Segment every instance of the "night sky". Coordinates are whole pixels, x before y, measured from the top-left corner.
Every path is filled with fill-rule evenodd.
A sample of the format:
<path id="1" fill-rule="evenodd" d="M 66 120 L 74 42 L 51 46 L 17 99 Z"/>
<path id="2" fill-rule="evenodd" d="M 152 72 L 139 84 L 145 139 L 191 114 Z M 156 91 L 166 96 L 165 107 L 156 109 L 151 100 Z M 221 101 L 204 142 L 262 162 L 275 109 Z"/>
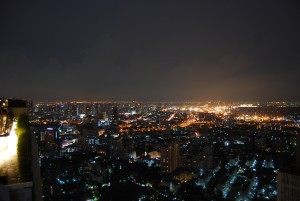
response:
<path id="1" fill-rule="evenodd" d="M 0 96 L 26 98 L 36 101 L 75 100 L 137 100 L 196 101 L 213 100 L 236 101 L 267 101 L 271 100 L 288 101 L 300 100 L 300 6 L 299 1 L 232 1 L 228 0 L 216 1 L 186 1 L 142 0 L 134 1 L 118 0 L 97 1 L 70 1 L 39 1 L 34 3 L 24 2 L 1 1 L 0 6 Z"/>

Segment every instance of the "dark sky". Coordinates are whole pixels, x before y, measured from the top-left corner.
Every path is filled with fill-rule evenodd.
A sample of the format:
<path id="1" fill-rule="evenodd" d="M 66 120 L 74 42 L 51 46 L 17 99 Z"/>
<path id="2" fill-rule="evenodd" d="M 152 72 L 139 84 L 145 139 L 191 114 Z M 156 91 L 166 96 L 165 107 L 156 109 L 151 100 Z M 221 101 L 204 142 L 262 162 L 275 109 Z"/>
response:
<path id="1" fill-rule="evenodd" d="M 34 3 L 25 2 L 0 1 L 0 72 L 0 96 L 29 98 L 35 101 L 74 100 L 223 100 L 227 101 L 250 100 L 284 100 L 291 101 L 300 100 L 300 6 L 299 1 L 278 1 L 274 0 L 256 1 L 225 0 L 219 1 L 180 1 L 148 0 L 128 1 L 124 0 L 86 1 L 66 1 L 38 1 Z"/>

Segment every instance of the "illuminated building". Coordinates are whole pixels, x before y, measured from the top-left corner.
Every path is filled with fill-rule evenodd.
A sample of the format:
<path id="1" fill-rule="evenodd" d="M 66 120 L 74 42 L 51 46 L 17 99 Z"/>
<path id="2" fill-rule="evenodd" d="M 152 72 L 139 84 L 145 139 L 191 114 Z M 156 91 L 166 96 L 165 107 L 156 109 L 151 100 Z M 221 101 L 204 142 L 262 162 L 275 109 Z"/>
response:
<path id="1" fill-rule="evenodd" d="M 99 114 L 98 127 L 100 127 L 109 126 L 110 124 L 109 118 L 108 117 L 106 113 L 107 112 L 101 112 L 103 113 Z"/>
<path id="2" fill-rule="evenodd" d="M 179 146 L 176 142 L 173 142 L 169 143 L 165 146 L 163 146 L 160 148 L 161 156 L 160 162 L 161 168 L 161 172 L 164 173 L 172 173 L 179 165 Z"/>
<path id="3" fill-rule="evenodd" d="M 82 135 L 80 140 L 81 142 L 81 147 L 85 150 L 95 150 L 96 146 L 99 145 L 98 131 L 96 123 L 92 123 L 94 124 L 87 125 L 83 125 L 82 131 Z"/>
<path id="4" fill-rule="evenodd" d="M 26 102 L 21 100 L 11 99 L 8 101 L 9 111 L 10 115 L 6 117 L 12 122 L 9 134 L 0 137 L 0 170 L 1 174 L 0 179 L 1 189 L 0 200 L 17 200 L 21 201 L 42 200 L 42 194 L 40 172 L 40 168 L 38 162 L 38 149 L 35 137 L 30 131 L 28 119 L 26 115 L 27 111 Z M 10 199 L 5 199 L 5 194 L 9 196 Z M 18 121 L 13 121 L 14 117 Z M 21 163 L 21 167 L 17 165 Z"/>
<path id="5" fill-rule="evenodd" d="M 66 123 L 63 123 L 59 128 L 58 130 L 59 132 L 60 153 L 61 154 L 68 152 L 72 152 L 79 148 L 79 143 L 80 133 L 75 125 L 71 125 Z"/>

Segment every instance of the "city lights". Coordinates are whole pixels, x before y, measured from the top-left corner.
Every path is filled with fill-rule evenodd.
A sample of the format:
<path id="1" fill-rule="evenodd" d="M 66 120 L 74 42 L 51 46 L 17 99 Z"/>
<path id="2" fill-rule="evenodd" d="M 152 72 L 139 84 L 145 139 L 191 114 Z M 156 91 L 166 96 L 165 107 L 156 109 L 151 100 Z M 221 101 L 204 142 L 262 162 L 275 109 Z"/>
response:
<path id="1" fill-rule="evenodd" d="M 16 131 L 16 122 L 13 122 L 13 124 L 10 132 L 8 136 L 2 137 L 0 137 L 0 169 L 4 169 L 11 168 L 11 165 L 14 164 L 18 164 L 17 154 L 17 150 L 18 138 Z"/>

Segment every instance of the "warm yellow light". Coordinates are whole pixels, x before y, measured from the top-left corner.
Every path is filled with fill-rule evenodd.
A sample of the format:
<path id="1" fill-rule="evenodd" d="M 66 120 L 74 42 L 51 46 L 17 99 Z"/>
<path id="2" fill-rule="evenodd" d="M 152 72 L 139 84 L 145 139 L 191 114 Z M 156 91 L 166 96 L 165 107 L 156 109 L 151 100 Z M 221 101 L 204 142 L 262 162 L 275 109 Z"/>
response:
<path id="1" fill-rule="evenodd" d="M 0 142 L 0 169 L 4 168 L 8 166 L 7 163 L 14 164 L 15 164 L 18 162 L 17 157 L 17 149 L 18 137 L 16 133 L 16 122 L 13 122 L 13 125 L 11 131 L 9 135 L 5 137 L 1 137 Z"/>

